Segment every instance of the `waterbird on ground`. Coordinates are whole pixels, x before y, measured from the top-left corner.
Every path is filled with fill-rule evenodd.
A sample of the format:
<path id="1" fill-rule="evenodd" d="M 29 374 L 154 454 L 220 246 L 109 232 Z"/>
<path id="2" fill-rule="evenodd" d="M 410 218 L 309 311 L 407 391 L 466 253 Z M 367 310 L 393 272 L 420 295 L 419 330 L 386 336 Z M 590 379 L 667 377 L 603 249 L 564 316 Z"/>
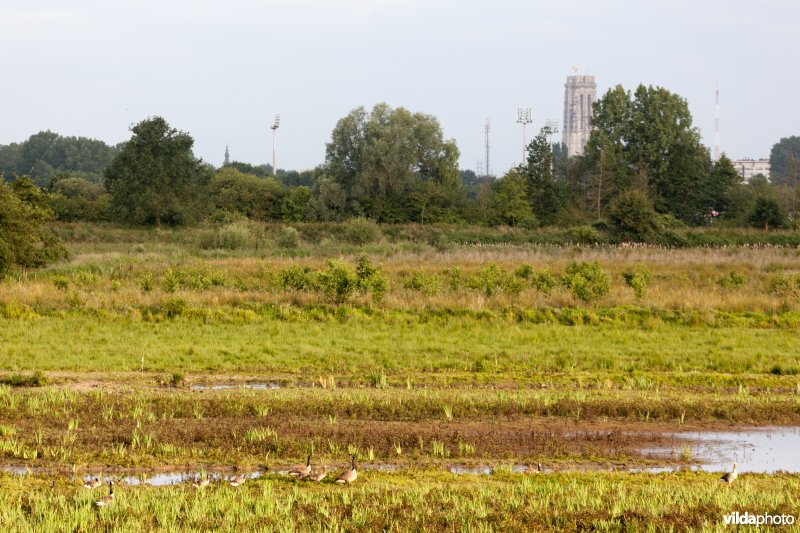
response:
<path id="1" fill-rule="evenodd" d="M 243 484 L 244 484 L 247 479 L 243 474 L 238 474 L 235 478 L 231 480 L 229 484 L 233 487 L 237 487 Z"/>
<path id="2" fill-rule="evenodd" d="M 357 476 L 356 461 L 355 454 L 351 458 L 351 468 L 343 472 L 336 481 L 336 483 L 347 484 L 351 483 L 356 480 Z"/>
<path id="3" fill-rule="evenodd" d="M 541 473 L 544 471 L 541 463 L 537 463 L 535 468 L 533 465 L 532 465 L 527 468 L 524 472 L 524 473 L 529 474 L 537 473 Z"/>
<path id="4" fill-rule="evenodd" d="M 327 475 L 326 467 L 322 467 L 320 470 L 313 471 L 306 475 L 300 478 L 309 481 L 321 482 Z"/>
<path id="5" fill-rule="evenodd" d="M 311 472 L 311 458 L 312 454 L 310 452 L 307 457 L 307 461 L 305 466 L 301 466 L 297 467 L 289 472 L 289 475 L 296 477 L 303 477 L 309 475 Z"/>
<path id="6" fill-rule="evenodd" d="M 94 478 L 89 480 L 84 483 L 83 487 L 85 488 L 92 489 L 100 487 L 102 483 L 98 477 L 94 477 Z"/>
<path id="7" fill-rule="evenodd" d="M 99 500 L 94 503 L 98 507 L 102 507 L 111 505 L 115 500 L 115 496 L 113 490 L 113 481 L 109 479 L 108 485 L 109 483 L 109 490 L 110 490 L 109 494 L 105 496 Z"/>
<path id="8" fill-rule="evenodd" d="M 729 484 L 733 483 L 738 476 L 737 469 L 737 463 L 733 461 L 733 467 L 732 471 L 724 474 L 720 479 L 726 483 Z"/>
<path id="9" fill-rule="evenodd" d="M 192 485 L 196 488 L 203 488 L 209 485 L 211 480 L 207 477 L 202 477 L 196 482 Z"/>

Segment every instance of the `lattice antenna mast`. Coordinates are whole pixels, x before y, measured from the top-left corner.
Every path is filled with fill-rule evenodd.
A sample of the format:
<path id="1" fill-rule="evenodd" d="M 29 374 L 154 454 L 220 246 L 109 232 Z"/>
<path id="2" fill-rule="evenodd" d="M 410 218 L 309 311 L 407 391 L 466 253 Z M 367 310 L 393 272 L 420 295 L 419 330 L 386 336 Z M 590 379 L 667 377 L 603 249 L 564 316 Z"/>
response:
<path id="1" fill-rule="evenodd" d="M 490 176 L 490 131 L 491 129 L 490 124 L 490 120 L 487 118 L 485 122 L 485 165 L 486 177 Z"/>
<path id="2" fill-rule="evenodd" d="M 525 165 L 526 160 L 527 144 L 526 126 L 532 122 L 532 114 L 530 108 L 517 108 L 517 118 L 516 122 L 522 125 L 522 136 L 523 140 L 522 149 L 522 165 Z"/>
<path id="3" fill-rule="evenodd" d="M 716 94 L 715 117 L 715 137 L 714 158 L 715 162 L 719 160 L 721 154 L 720 149 L 720 113 L 719 90 L 719 83 L 717 82 Z"/>

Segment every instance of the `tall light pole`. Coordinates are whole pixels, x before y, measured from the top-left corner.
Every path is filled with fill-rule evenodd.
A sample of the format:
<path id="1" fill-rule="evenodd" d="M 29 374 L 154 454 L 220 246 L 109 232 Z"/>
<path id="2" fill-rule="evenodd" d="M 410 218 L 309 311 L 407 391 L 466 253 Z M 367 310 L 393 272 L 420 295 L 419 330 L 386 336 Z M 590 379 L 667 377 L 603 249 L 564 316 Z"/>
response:
<path id="1" fill-rule="evenodd" d="M 558 120 L 552 119 L 547 119 L 545 125 L 548 130 L 548 141 L 550 145 L 551 157 L 550 159 L 551 173 L 553 172 L 554 160 L 554 154 L 552 138 L 554 134 L 557 134 L 559 130 L 558 128 L 559 124 Z"/>
<path id="2" fill-rule="evenodd" d="M 524 165 L 526 160 L 527 142 L 526 130 L 526 126 L 532 122 L 532 114 L 530 108 L 517 108 L 517 118 L 516 122 L 522 125 L 523 146 L 522 149 L 522 165 Z"/>
<path id="3" fill-rule="evenodd" d="M 272 157 L 273 175 L 277 176 L 276 157 L 276 132 L 280 125 L 280 115 L 276 113 L 273 125 L 270 127 L 273 133 L 272 140 Z"/>

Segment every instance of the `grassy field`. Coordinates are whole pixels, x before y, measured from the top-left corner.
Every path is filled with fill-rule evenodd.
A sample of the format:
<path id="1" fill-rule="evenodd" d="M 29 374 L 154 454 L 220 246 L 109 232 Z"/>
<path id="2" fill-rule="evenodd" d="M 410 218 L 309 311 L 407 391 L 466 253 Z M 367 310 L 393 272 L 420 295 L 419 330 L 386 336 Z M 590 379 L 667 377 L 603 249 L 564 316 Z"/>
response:
<path id="1" fill-rule="evenodd" d="M 329 529 L 577 530 L 718 529 L 726 512 L 797 512 L 798 474 L 745 475 L 729 488 L 709 473 L 646 474 L 605 471 L 657 465 L 691 465 L 696 458 L 671 435 L 674 431 L 800 424 L 800 252 L 793 246 L 738 246 L 687 248 L 550 245 L 513 231 L 495 243 L 488 233 L 454 228 L 387 227 L 363 241 L 349 227 L 301 225 L 294 234 L 278 226 L 248 225 L 236 247 L 215 248 L 221 229 L 137 230 L 109 226 L 60 225 L 71 259 L 38 271 L 15 273 L 0 284 L 0 463 L 32 469 L 29 477 L 0 476 L 0 523 L 25 530 Z M 119 500 L 108 510 L 92 509 L 93 495 L 80 487 L 79 475 L 144 468 L 194 471 L 221 467 L 260 468 L 268 474 L 236 491 L 226 486 L 198 493 L 189 487 L 118 487 Z M 354 486 L 300 484 L 274 472 L 302 462 L 312 449 L 315 463 L 343 469 L 349 455 L 357 455 L 363 470 Z M 581 264 L 603 273 L 607 291 L 587 298 L 572 274 Z M 453 475 L 447 470 L 456 465 L 488 467 L 493 475 Z M 545 475 L 516 474 L 521 467 L 539 462 L 546 464 Z M 653 459 L 642 447 L 673 448 L 673 455 Z"/>
<path id="2" fill-rule="evenodd" d="M 455 475 L 422 471 L 409 471 L 401 473 L 369 473 L 358 486 L 344 488 L 328 483 L 314 485 L 272 475 L 235 489 L 224 485 L 197 490 L 185 486 L 161 488 L 127 487 L 116 490 L 117 500 L 110 508 L 95 510 L 92 503 L 108 490 L 89 491 L 61 478 L 40 477 L 26 482 L 12 478 L 0 478 L 0 524 L 18 530 L 109 530 L 120 531 L 167 530 L 299 530 L 385 531 L 432 530 L 518 531 L 541 530 L 574 531 L 725 530 L 723 516 L 735 510 L 796 515 L 800 480 L 795 476 L 744 475 L 735 488 L 717 486 L 713 475 L 690 473 L 661 475 L 593 473 L 550 474 L 541 476 L 519 476 L 500 472 L 494 476 Z"/>

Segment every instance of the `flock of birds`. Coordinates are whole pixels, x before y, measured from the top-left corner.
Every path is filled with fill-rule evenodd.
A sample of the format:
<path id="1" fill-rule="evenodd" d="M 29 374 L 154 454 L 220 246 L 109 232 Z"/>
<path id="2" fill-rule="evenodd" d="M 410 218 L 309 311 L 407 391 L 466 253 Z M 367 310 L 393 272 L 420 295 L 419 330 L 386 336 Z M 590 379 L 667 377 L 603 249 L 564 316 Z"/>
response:
<path id="1" fill-rule="evenodd" d="M 324 466 L 318 469 L 311 468 L 311 454 L 309 454 L 305 465 L 296 467 L 287 473 L 291 476 L 303 480 L 319 482 L 323 481 L 327 476 L 327 470 Z M 355 455 L 351 456 L 350 468 L 341 473 L 335 482 L 341 484 L 349 484 L 355 481 L 358 475 Z M 105 507 L 114 503 L 115 499 L 113 484 L 113 480 L 108 480 L 109 494 L 94 502 L 97 507 Z M 229 485 L 233 487 L 238 487 L 244 484 L 250 478 L 241 474 L 228 481 Z M 93 489 L 100 487 L 103 483 L 97 476 L 84 483 L 84 488 Z M 211 482 L 210 478 L 206 476 L 194 483 L 194 487 L 199 488 L 207 487 Z"/>
<path id="2" fill-rule="evenodd" d="M 296 467 L 287 473 L 291 476 L 303 480 L 322 482 L 327 476 L 327 470 L 324 466 L 318 469 L 312 468 L 311 463 L 312 454 L 308 454 L 305 465 Z M 355 456 L 352 455 L 350 468 L 346 470 L 336 479 L 336 483 L 343 484 L 349 484 L 355 481 L 358 475 Z M 113 488 L 113 480 L 108 480 L 109 494 L 96 501 L 95 506 L 102 507 L 111 505 L 115 500 Z M 730 486 L 738 476 L 737 463 L 733 462 L 732 471 L 726 473 L 719 479 Z M 233 487 L 239 487 L 247 481 L 247 476 L 240 474 L 228 482 Z M 96 477 L 83 484 L 85 488 L 92 489 L 100 487 L 103 483 Z M 534 469 L 533 465 L 524 471 L 526 473 L 542 473 L 544 470 L 541 463 L 537 463 Z M 210 484 L 210 480 L 207 476 L 194 483 L 195 488 L 204 488 Z"/>

